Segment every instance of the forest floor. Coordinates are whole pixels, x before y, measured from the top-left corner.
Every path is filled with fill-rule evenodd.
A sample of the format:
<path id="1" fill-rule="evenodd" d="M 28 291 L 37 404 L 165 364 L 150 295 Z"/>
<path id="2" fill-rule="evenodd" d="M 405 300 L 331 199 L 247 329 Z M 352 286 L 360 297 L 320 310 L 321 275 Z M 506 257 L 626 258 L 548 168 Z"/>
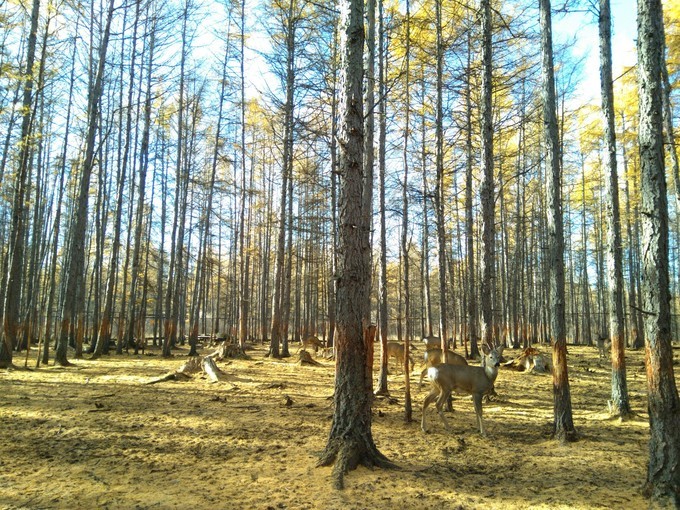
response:
<path id="1" fill-rule="evenodd" d="M 471 509 L 647 508 L 639 489 L 646 477 L 648 430 L 645 371 L 642 351 L 627 352 L 628 385 L 631 405 L 638 416 L 624 423 L 608 418 L 607 401 L 610 394 L 610 366 L 599 362 L 596 348 L 570 346 L 568 360 L 574 421 L 580 440 L 563 446 L 550 439 L 553 413 L 552 377 L 502 369 L 496 382 L 497 398 L 483 405 L 487 438 L 479 434 L 470 397 L 456 397 L 449 420 L 453 432 L 444 432 L 432 405 L 428 410 L 429 435 L 420 431 L 421 405 L 430 385 L 418 390 L 419 364 L 412 376 L 413 422 L 404 422 L 404 378 L 393 369 L 388 381 L 392 399 L 378 398 L 374 402 L 373 436 L 378 449 L 401 468 L 397 470 L 359 468 L 347 474 L 342 492 L 331 488 L 331 467 L 314 467 L 327 439 L 333 412 L 334 363 L 321 359 L 320 367 L 300 366 L 295 357 L 284 360 L 266 359 L 264 346 L 248 351 L 251 359 L 218 362 L 227 377 L 216 384 L 197 375 L 188 381 L 148 382 L 178 368 L 187 357 L 181 348 L 168 360 L 149 350 L 145 355 L 110 356 L 97 360 L 73 360 L 74 366 L 0 370 L 0 509 L 366 509 L 370 508 Z M 520 353 L 506 349 L 507 360 Z M 538 348 L 549 355 L 549 347 Z"/>

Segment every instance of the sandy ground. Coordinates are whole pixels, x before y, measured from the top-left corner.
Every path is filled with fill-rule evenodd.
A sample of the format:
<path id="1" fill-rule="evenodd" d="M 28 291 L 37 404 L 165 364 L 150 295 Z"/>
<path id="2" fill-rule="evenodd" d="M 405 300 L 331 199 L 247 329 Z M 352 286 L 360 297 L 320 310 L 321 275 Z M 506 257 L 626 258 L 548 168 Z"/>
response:
<path id="1" fill-rule="evenodd" d="M 421 404 L 429 388 L 413 386 L 414 422 L 404 423 L 402 374 L 389 376 L 392 399 L 375 399 L 373 433 L 378 448 L 401 468 L 397 470 L 356 469 L 345 478 L 345 491 L 331 489 L 331 468 L 314 467 L 326 441 L 332 416 L 333 362 L 322 360 L 322 367 L 299 366 L 294 359 L 279 361 L 264 358 L 264 348 L 256 346 L 249 359 L 217 363 L 228 379 L 214 384 L 199 375 L 186 382 L 145 383 L 179 367 L 185 358 L 181 349 L 169 360 L 154 354 L 113 356 L 96 361 L 74 360 L 74 367 L 42 367 L 37 370 L 4 370 L 0 372 L 0 509 L 303 509 L 432 508 L 472 509 L 647 508 L 647 502 L 639 492 L 646 473 L 648 430 L 645 375 L 641 351 L 627 353 L 629 396 L 637 418 L 624 423 L 608 418 L 606 402 L 610 393 L 610 367 L 599 363 L 596 348 L 570 347 L 568 357 L 574 420 L 581 440 L 563 447 L 550 439 L 552 415 L 552 377 L 502 369 L 495 384 L 499 398 L 483 406 L 488 437 L 479 435 L 470 397 L 457 397 L 451 417 L 452 433 L 445 433 L 432 407 L 428 411 L 429 435 L 420 431 Z M 519 354 L 506 349 L 505 357 Z"/>

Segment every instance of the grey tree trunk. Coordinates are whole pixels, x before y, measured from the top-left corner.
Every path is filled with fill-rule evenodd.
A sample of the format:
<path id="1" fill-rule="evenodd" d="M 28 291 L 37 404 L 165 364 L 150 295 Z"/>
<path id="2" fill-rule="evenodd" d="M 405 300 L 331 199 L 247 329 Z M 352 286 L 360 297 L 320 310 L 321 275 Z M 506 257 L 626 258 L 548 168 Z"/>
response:
<path id="1" fill-rule="evenodd" d="M 283 160 L 281 194 L 278 231 L 278 238 L 275 267 L 273 306 L 273 311 L 271 329 L 271 338 L 269 356 L 276 358 L 281 357 L 281 345 L 284 340 L 284 332 L 286 327 L 283 321 L 285 312 L 284 305 L 285 296 L 286 246 L 286 227 L 287 205 L 292 198 L 289 194 L 290 188 L 289 181 L 292 177 L 294 105 L 295 76 L 294 69 L 295 25 L 293 18 L 294 0 L 290 0 L 289 7 L 289 17 L 290 23 L 286 36 L 287 59 L 286 64 L 286 98 L 284 109 Z M 293 248 L 289 245 L 288 250 Z"/>
<path id="2" fill-rule="evenodd" d="M 607 265 L 609 285 L 610 330 L 612 365 L 611 412 L 625 419 L 631 414 L 627 388 L 624 339 L 625 331 L 625 321 L 623 305 L 624 284 L 623 280 L 620 213 L 615 124 L 614 101 L 611 54 L 611 17 L 610 0 L 600 0 L 599 22 L 600 46 L 600 67 L 602 106 L 604 121 L 604 132 L 606 147 L 606 166 L 609 172 L 607 209 L 608 215 L 607 250 Z"/>
<path id="3" fill-rule="evenodd" d="M 546 170 L 548 213 L 547 227 L 550 267 L 550 287 L 549 291 L 551 315 L 551 325 L 550 329 L 553 357 L 554 437 L 562 442 L 575 439 L 576 434 L 573 423 L 566 355 L 565 288 L 564 261 L 564 241 L 561 188 L 561 170 L 559 162 L 559 147 L 552 44 L 551 0 L 539 0 L 542 54 L 544 140 L 546 154 Z"/>
<path id="4" fill-rule="evenodd" d="M 405 353 L 409 353 L 409 345 L 412 329 L 411 325 L 410 278 L 409 239 L 409 216 L 408 211 L 409 203 L 408 196 L 409 174 L 409 148 L 410 126 L 410 43 L 410 0 L 406 0 L 406 10 L 405 17 L 406 31 L 404 76 L 405 96 L 405 115 L 403 137 L 402 159 L 403 169 L 402 196 L 402 212 L 401 239 L 400 246 L 401 254 L 404 315 L 404 347 Z M 405 413 L 404 417 L 406 422 L 412 421 L 412 405 L 410 391 L 409 369 L 404 371 L 406 386 L 405 390 L 404 409 Z M 404 355 L 404 364 L 408 367 L 408 355 Z"/>
<path id="5" fill-rule="evenodd" d="M 143 109 L 144 113 L 141 146 L 139 158 L 140 162 L 136 217 L 135 221 L 134 242 L 131 266 L 131 278 L 127 314 L 127 330 L 125 336 L 125 341 L 128 346 L 133 341 L 134 331 L 137 320 L 137 301 L 141 251 L 142 247 L 142 233 L 144 226 L 144 219 L 146 179 L 149 163 L 149 143 L 151 123 L 152 93 L 151 95 L 156 35 L 156 18 L 154 17 L 149 28 L 150 34 L 148 66 L 146 80 L 146 90 Z M 139 342 L 134 342 L 135 355 L 138 351 Z M 145 300 L 142 300 L 141 309 L 145 310 Z M 142 337 L 145 333 L 142 325 Z M 145 342 L 145 338 L 141 338 L 141 342 Z M 143 315 L 142 310 L 139 315 Z"/>
<path id="6" fill-rule="evenodd" d="M 383 395 L 389 395 L 387 382 L 388 368 L 387 344 L 388 338 L 388 299 L 386 213 L 386 137 L 387 131 L 386 120 L 386 73 L 387 49 L 383 11 L 383 0 L 378 0 L 379 45 L 379 143 L 378 141 L 380 220 L 380 272 L 379 329 L 381 348 L 381 363 L 376 394 Z"/>
<path id="7" fill-rule="evenodd" d="M 442 351 L 446 350 L 449 333 L 447 319 L 448 308 L 447 299 L 446 270 L 446 254 L 447 250 L 444 207 L 444 193 L 445 187 L 444 183 L 443 142 L 443 50 L 441 0 L 435 0 L 436 48 L 436 102 L 435 109 L 436 183 L 434 193 L 434 202 L 437 225 L 439 280 L 440 336 L 441 347 Z"/>
<path id="8" fill-rule="evenodd" d="M 680 401 L 674 375 L 671 330 L 668 245 L 668 208 L 664 161 L 661 75 L 664 57 L 662 4 L 660 0 L 638 1 L 638 86 L 640 123 L 638 133 L 641 170 L 642 265 L 642 306 L 644 313 L 648 391 L 648 405 L 650 425 L 649 460 L 645 492 L 660 507 L 680 507 Z"/>
<path id="9" fill-rule="evenodd" d="M 468 285 L 467 334 L 465 341 L 470 341 L 470 348 L 469 357 L 476 358 L 480 356 L 477 334 L 477 299 L 474 248 L 475 239 L 474 232 L 474 223 L 472 197 L 473 177 L 472 118 L 471 82 L 472 78 L 471 59 L 471 37 L 468 33 L 466 85 L 465 99 L 466 103 L 466 190 L 465 201 L 467 252 L 467 281 Z M 467 355 L 467 345 L 465 351 Z"/>
<path id="10" fill-rule="evenodd" d="M 493 141 L 492 95 L 492 21 L 490 0 L 481 0 L 481 20 L 483 41 L 482 46 L 482 93 L 481 116 L 481 157 L 482 171 L 484 178 L 481 191 L 482 219 L 483 227 L 482 235 L 483 251 L 481 293 L 480 297 L 483 323 L 482 342 L 491 348 L 493 344 L 493 314 L 492 307 L 494 299 L 495 273 L 495 203 L 494 180 Z"/>

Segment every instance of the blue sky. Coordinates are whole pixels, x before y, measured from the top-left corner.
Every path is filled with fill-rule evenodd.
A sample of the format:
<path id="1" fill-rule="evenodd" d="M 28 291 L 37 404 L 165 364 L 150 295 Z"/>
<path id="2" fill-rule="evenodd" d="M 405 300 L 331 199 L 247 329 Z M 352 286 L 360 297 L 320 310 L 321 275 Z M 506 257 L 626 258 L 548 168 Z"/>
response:
<path id="1" fill-rule="evenodd" d="M 571 38 L 575 38 L 574 54 L 578 57 L 585 57 L 583 78 L 578 89 L 579 96 L 578 103 L 584 103 L 593 100 L 599 102 L 600 87 L 599 80 L 599 64 L 598 31 L 597 19 L 593 13 L 574 13 L 574 14 L 554 16 L 553 20 L 555 39 L 563 41 Z M 613 75 L 615 79 L 621 74 L 623 68 L 634 65 L 636 61 L 635 46 L 637 25 L 636 24 L 637 8 L 635 0 L 611 0 L 612 24 Z"/>

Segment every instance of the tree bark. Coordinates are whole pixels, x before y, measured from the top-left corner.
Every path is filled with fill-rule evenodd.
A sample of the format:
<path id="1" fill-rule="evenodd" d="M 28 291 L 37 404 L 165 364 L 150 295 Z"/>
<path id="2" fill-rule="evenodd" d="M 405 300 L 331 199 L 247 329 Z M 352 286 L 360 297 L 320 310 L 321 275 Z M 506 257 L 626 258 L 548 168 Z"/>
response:
<path id="1" fill-rule="evenodd" d="M 490 0 L 481 0 L 482 48 L 482 78 L 481 133 L 482 153 L 481 157 L 482 169 L 484 178 L 481 191 L 482 218 L 483 226 L 482 236 L 483 246 L 483 270 L 480 299 L 481 303 L 483 325 L 482 342 L 490 348 L 493 347 L 493 314 L 492 307 L 494 299 L 495 275 L 495 207 L 494 182 L 493 137 L 492 100 L 492 22 Z"/>
<path id="2" fill-rule="evenodd" d="M 559 162 L 559 147 L 555 95 L 554 68 L 553 64 L 551 10 L 550 0 L 539 0 L 542 44 L 543 102 L 544 138 L 546 154 L 546 179 L 547 183 L 549 255 L 550 265 L 550 291 L 551 325 L 550 329 L 553 354 L 554 437 L 562 442 L 575 439 L 576 434 L 573 423 L 566 355 L 565 288 L 564 261 L 564 241 L 561 188 L 561 170 Z"/>
<path id="3" fill-rule="evenodd" d="M 32 151 L 33 144 L 31 140 L 34 112 L 32 105 L 33 101 L 34 71 L 38 24 L 40 7 L 40 0 L 33 0 L 30 29 L 28 37 L 27 59 L 24 74 L 25 78 L 22 105 L 22 118 L 19 161 L 19 167 L 16 175 L 12 205 L 11 231 L 9 236 L 8 265 L 8 272 L 4 291 L 3 314 L 3 338 L 0 344 L 0 369 L 12 366 L 13 357 L 12 353 L 17 341 L 17 335 L 19 327 L 22 278 L 24 267 L 25 236 L 26 222 L 25 202 L 27 192 L 30 155 Z"/>
<path id="4" fill-rule="evenodd" d="M 324 466 L 334 463 L 333 482 L 335 488 L 340 489 L 344 487 L 344 474 L 359 465 L 388 467 L 392 464 L 377 450 L 371 433 L 372 367 L 367 366 L 368 348 L 365 343 L 363 319 L 366 315 L 371 273 L 368 263 L 370 254 L 369 229 L 362 212 L 363 184 L 363 106 L 362 101 L 363 45 L 364 41 L 363 24 L 363 0 L 343 0 L 340 5 L 341 18 L 340 23 L 341 52 L 340 111 L 341 124 L 338 139 L 340 151 L 340 171 L 342 182 L 340 201 L 340 234 L 337 300 L 336 375 L 334 401 L 335 409 L 327 444 L 318 464 Z"/>
<path id="5" fill-rule="evenodd" d="M 644 316 L 647 379 L 648 383 L 648 405 L 650 425 L 649 460 L 645 492 L 659 506 L 680 507 L 680 401 L 674 376 L 671 331 L 668 247 L 668 209 L 664 162 L 661 73 L 664 55 L 662 6 L 660 0 L 638 1 L 638 85 L 640 122 L 638 134 L 641 170 L 642 265 L 642 304 Z"/>
<path id="6" fill-rule="evenodd" d="M 611 411 L 625 420 L 631 413 L 627 387 L 624 338 L 625 322 L 623 304 L 623 271 L 618 176 L 616 153 L 616 142 L 611 53 L 611 17 L 610 0 L 600 0 L 599 22 L 600 44 L 600 65 L 602 108 L 604 119 L 604 131 L 606 147 L 606 166 L 608 170 L 608 202 L 607 263 L 609 286 L 610 330 L 612 365 Z"/>

